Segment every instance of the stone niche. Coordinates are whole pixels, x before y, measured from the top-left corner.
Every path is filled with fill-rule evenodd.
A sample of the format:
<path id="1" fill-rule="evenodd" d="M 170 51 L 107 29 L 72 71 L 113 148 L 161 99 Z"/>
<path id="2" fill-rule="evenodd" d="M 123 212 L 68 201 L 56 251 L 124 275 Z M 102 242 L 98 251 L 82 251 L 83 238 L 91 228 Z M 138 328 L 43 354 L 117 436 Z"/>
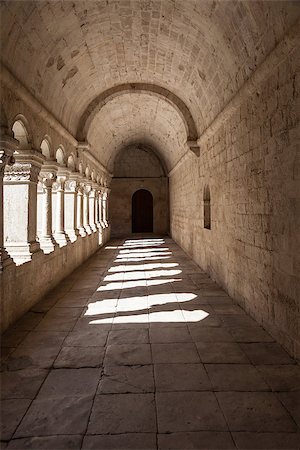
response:
<path id="1" fill-rule="evenodd" d="M 153 200 L 153 232 L 157 234 L 169 234 L 169 204 L 168 181 L 163 163 L 156 154 L 150 147 L 143 145 L 132 145 L 125 148 L 118 153 L 114 162 L 113 177 L 111 185 L 110 208 L 111 233 L 112 237 L 120 237 L 127 236 L 132 233 L 132 197 L 135 192 L 141 189 L 147 190 L 152 194 Z"/>

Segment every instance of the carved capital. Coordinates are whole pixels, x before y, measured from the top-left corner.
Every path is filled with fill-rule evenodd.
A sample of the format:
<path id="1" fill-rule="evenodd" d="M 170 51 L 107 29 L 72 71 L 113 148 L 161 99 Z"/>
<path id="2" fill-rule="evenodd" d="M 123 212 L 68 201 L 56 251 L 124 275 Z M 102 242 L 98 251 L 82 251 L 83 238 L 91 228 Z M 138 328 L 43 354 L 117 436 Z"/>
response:
<path id="1" fill-rule="evenodd" d="M 79 186 L 79 185 L 78 181 L 69 179 L 69 180 L 66 181 L 65 186 L 65 191 L 67 192 L 71 192 L 75 193 L 78 192 Z"/>
<path id="2" fill-rule="evenodd" d="M 42 186 L 44 189 L 48 189 L 52 187 L 54 183 L 56 178 L 56 174 L 52 172 L 41 172 L 39 176 L 39 181 L 41 182 Z"/>
<path id="3" fill-rule="evenodd" d="M 4 172 L 4 182 L 32 182 L 37 183 L 40 170 L 40 168 L 33 164 L 29 162 L 16 162 L 11 165 L 6 165 Z"/>

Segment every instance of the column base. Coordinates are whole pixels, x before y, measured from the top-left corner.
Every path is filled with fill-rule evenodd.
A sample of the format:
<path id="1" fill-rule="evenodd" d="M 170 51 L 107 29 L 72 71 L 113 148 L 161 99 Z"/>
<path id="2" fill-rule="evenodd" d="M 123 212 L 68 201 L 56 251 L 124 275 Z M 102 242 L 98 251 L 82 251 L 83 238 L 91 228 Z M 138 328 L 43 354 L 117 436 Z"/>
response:
<path id="1" fill-rule="evenodd" d="M 54 236 L 55 240 L 59 246 L 59 247 L 63 247 L 67 245 L 70 241 L 68 237 L 65 233 L 55 233 Z"/>
<path id="2" fill-rule="evenodd" d="M 83 237 L 87 236 L 87 233 L 84 227 L 80 227 L 79 230 L 79 234 L 82 238 Z"/>
<path id="3" fill-rule="evenodd" d="M 96 232 L 97 231 L 97 227 L 96 224 L 94 224 L 90 225 L 90 227 L 92 232 Z"/>
<path id="4" fill-rule="evenodd" d="M 45 254 L 48 254 L 52 252 L 58 247 L 57 243 L 54 239 L 53 237 L 41 237 L 39 243 L 40 241 L 40 246 L 42 250 Z"/>
<path id="5" fill-rule="evenodd" d="M 86 234 L 90 235 L 91 233 L 92 235 L 92 230 L 90 226 L 91 225 L 84 225 L 84 228 L 86 232 Z"/>
<path id="6" fill-rule="evenodd" d="M 15 263 L 16 265 L 20 265 L 24 263 L 28 262 L 32 260 L 34 254 L 41 252 L 40 244 L 36 241 L 28 243 L 19 243 L 21 242 L 15 243 L 7 243 L 6 248 L 9 254 Z"/>
<path id="7" fill-rule="evenodd" d="M 80 233 L 78 230 L 66 230 L 66 233 L 71 243 L 75 242 L 77 240 Z"/>
<path id="8" fill-rule="evenodd" d="M 12 264 L 13 264 L 13 260 L 4 248 L 0 249 L 0 273 L 7 267 Z"/>

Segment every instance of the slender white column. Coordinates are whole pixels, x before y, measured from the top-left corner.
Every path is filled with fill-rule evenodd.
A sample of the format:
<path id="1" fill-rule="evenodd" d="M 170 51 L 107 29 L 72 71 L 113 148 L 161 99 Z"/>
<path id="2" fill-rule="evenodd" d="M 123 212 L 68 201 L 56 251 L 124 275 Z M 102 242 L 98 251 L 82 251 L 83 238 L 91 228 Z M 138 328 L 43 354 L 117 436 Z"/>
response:
<path id="1" fill-rule="evenodd" d="M 91 228 L 92 231 L 97 231 L 96 223 L 96 219 L 95 214 L 96 210 L 95 205 L 96 207 L 96 193 L 95 188 L 96 187 L 92 186 L 89 195 L 89 224 Z"/>
<path id="2" fill-rule="evenodd" d="M 76 241 L 79 234 L 79 231 L 77 227 L 77 211 L 78 203 L 77 198 L 78 194 L 79 182 L 80 175 L 76 173 L 71 173 L 68 180 L 66 181 L 65 196 L 65 226 L 66 232 L 72 242 Z"/>
<path id="3" fill-rule="evenodd" d="M 4 220 L 3 213 L 3 207 L 4 203 L 3 194 L 3 186 L 4 170 L 6 165 L 10 165 L 13 163 L 13 159 L 12 155 L 18 146 L 18 141 L 8 134 L 8 129 L 5 127 L 1 127 L 0 134 L 0 272 L 4 271 L 4 268 L 11 264 L 12 260 L 8 254 L 4 247 L 3 236 L 3 224 Z"/>
<path id="4" fill-rule="evenodd" d="M 99 208 L 100 202 L 100 196 L 99 187 L 97 187 L 95 191 L 95 207 L 96 221 L 96 225 L 99 230 L 101 228 L 100 213 L 100 206 Z"/>
<path id="5" fill-rule="evenodd" d="M 65 207 L 64 196 L 65 198 L 65 183 L 68 175 L 68 171 L 59 170 L 57 176 L 57 180 L 55 184 L 56 190 L 56 203 L 55 226 L 55 232 L 54 236 L 60 247 L 64 246 L 70 241 L 66 234 L 64 225 Z"/>
<path id="6" fill-rule="evenodd" d="M 57 168 L 54 162 L 53 167 L 49 167 L 46 165 L 44 165 L 40 174 L 40 180 L 42 187 L 43 191 L 42 195 L 41 214 L 41 231 L 39 237 L 40 246 L 45 253 L 49 253 L 55 250 L 57 244 L 55 240 L 53 235 L 52 220 L 52 189 L 56 179 L 56 174 Z M 50 171 L 45 171 L 48 169 Z"/>
<path id="7" fill-rule="evenodd" d="M 108 194 L 106 188 L 103 194 L 103 218 L 104 226 L 107 228 L 109 224 L 108 223 L 107 206 L 107 202 Z"/>
<path id="8" fill-rule="evenodd" d="M 24 149 L 14 156 L 16 162 L 11 166 L 6 166 L 4 176 L 4 240 L 7 250 L 17 264 L 21 264 L 32 259 L 33 254 L 40 251 L 40 246 L 36 239 L 37 234 L 36 230 L 37 220 L 37 189 L 38 177 L 44 158 L 40 152 L 32 149 Z"/>
<path id="9" fill-rule="evenodd" d="M 103 189 L 101 188 L 99 192 L 99 219 L 102 229 L 106 228 L 105 227 L 105 225 L 103 217 Z"/>
<path id="10" fill-rule="evenodd" d="M 83 205 L 84 185 L 81 183 L 79 183 L 77 195 L 77 229 L 79 230 L 80 236 L 84 237 L 85 236 L 87 235 L 83 223 Z"/>
<path id="11" fill-rule="evenodd" d="M 87 234 L 91 234 L 92 231 L 90 226 L 89 223 L 89 195 L 91 188 L 90 184 L 86 184 L 85 182 L 83 193 L 83 223 L 85 230 Z"/>

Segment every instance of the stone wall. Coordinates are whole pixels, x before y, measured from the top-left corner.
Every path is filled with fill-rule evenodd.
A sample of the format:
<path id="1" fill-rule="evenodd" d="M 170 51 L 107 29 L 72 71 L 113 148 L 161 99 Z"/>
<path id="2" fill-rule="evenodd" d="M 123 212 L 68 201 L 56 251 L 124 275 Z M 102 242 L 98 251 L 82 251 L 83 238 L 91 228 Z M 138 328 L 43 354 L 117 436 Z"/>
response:
<path id="1" fill-rule="evenodd" d="M 111 187 L 109 219 L 111 224 L 112 234 L 113 237 L 121 237 L 130 235 L 132 231 L 132 197 L 135 192 L 140 189 L 145 189 L 150 191 L 153 197 L 153 227 L 154 233 L 161 234 L 167 234 L 169 230 L 168 178 L 165 175 L 165 171 L 161 161 L 152 148 L 141 144 L 132 144 L 122 149 L 117 156 L 114 162 L 114 177 L 112 181 Z"/>
<path id="2" fill-rule="evenodd" d="M 103 230 L 103 235 L 98 231 L 84 237 L 79 236 L 77 240 L 73 243 L 69 242 L 66 246 L 57 249 L 53 252 L 49 254 L 45 254 L 41 251 L 33 255 L 32 260 L 26 263 L 20 265 L 10 264 L 0 275 L 0 297 L 1 302 L 0 323 L 0 328 L 2 332 L 6 329 L 27 311 L 48 292 L 100 248 L 100 246 L 109 240 L 109 228 Z"/>
<path id="3" fill-rule="evenodd" d="M 201 154 L 198 160 L 190 156 L 170 174 L 170 225 L 172 237 L 194 258 L 196 262 L 226 289 L 232 297 L 263 325 L 296 357 L 300 357 L 300 281 L 299 277 L 300 261 L 300 195 L 299 114 L 300 70 L 299 47 L 283 62 L 272 70 L 261 84 L 244 96 L 238 107 L 231 109 L 226 120 L 219 120 L 220 125 L 214 128 L 213 133 L 206 133 L 201 143 Z M 208 230 L 203 228 L 203 192 L 205 184 L 210 187 L 211 199 L 212 229 Z"/>
<path id="4" fill-rule="evenodd" d="M 111 226 L 111 231 L 112 237 L 122 237 L 130 235 L 132 231 L 132 196 L 138 189 L 145 189 L 150 191 L 153 197 L 153 229 L 154 233 L 162 235 L 168 234 L 169 230 L 169 217 L 168 194 L 168 178 L 147 178 L 143 179 L 133 178 L 113 178 L 111 185 L 110 201 L 109 206 L 109 219 Z"/>

